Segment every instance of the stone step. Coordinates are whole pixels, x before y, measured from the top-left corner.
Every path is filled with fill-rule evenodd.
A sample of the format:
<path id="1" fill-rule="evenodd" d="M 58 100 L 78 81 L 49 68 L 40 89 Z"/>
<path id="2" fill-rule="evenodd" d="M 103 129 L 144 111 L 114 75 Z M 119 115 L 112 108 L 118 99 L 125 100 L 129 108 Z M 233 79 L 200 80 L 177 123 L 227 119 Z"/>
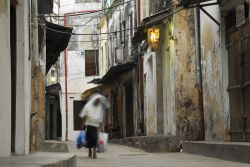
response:
<path id="1" fill-rule="evenodd" d="M 183 152 L 193 154 L 201 155 L 203 156 L 216 158 L 226 160 L 239 162 L 246 163 L 250 163 L 250 143 L 232 142 L 213 142 L 201 141 L 203 142 L 195 141 L 185 141 L 187 142 L 183 142 L 182 146 L 183 148 Z"/>
<path id="2" fill-rule="evenodd" d="M 76 156 L 71 154 L 59 153 L 46 153 L 42 152 L 44 153 L 37 153 L 24 156 L 14 156 L 6 158 L 0 158 L 0 166 L 3 167 L 77 167 L 76 160 Z"/>
<path id="3" fill-rule="evenodd" d="M 134 147 L 142 149 L 147 152 L 179 152 L 180 150 L 180 141 L 178 137 L 174 136 L 167 136 L 161 135 L 157 135 L 155 136 L 146 136 L 130 137 L 123 139 L 125 145 Z"/>
<path id="4" fill-rule="evenodd" d="M 39 151 L 42 152 L 62 152 L 67 153 L 69 152 L 67 143 L 58 141 L 48 140 L 49 141 L 40 142 Z"/>

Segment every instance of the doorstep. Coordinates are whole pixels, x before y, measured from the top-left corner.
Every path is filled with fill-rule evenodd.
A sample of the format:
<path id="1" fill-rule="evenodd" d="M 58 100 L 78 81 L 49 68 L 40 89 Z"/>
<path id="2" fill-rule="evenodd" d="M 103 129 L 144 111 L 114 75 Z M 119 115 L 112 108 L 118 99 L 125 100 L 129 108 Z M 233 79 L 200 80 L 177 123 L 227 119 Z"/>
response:
<path id="1" fill-rule="evenodd" d="M 67 153 L 69 152 L 67 143 L 61 141 L 49 140 L 45 140 L 47 141 L 40 142 L 39 148 L 39 152 L 60 152 Z"/>
<path id="2" fill-rule="evenodd" d="M 147 152 L 152 152 L 150 153 L 159 152 L 179 152 L 181 148 L 180 147 L 180 140 L 178 137 L 174 136 L 156 135 L 154 136 L 138 136 L 130 137 L 118 140 L 111 140 L 111 143 L 115 143 L 118 144 L 123 143 L 124 145 L 133 147 L 141 149 Z"/>
<path id="3" fill-rule="evenodd" d="M 71 154 L 59 153 L 43 153 L 39 152 L 37 153 L 24 156 L 14 156 L 6 158 L 0 158 L 0 166 L 3 167 L 56 167 L 76 167 L 76 156 Z"/>
<path id="4" fill-rule="evenodd" d="M 200 155 L 210 157 L 226 160 L 239 162 L 246 163 L 250 163 L 250 156 L 249 158 L 250 152 L 250 143 L 236 142 L 222 142 L 202 141 L 186 141 L 182 143 L 183 148 L 183 152 L 187 153 Z"/>

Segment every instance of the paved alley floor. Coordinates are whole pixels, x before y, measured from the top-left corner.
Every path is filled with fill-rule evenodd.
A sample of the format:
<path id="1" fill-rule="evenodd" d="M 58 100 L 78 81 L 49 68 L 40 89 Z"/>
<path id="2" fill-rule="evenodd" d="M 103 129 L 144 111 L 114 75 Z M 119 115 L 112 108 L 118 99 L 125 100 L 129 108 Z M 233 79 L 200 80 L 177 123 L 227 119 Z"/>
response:
<path id="1" fill-rule="evenodd" d="M 182 153 L 148 153 L 141 150 L 125 146 L 109 144 L 107 152 L 103 153 L 97 153 L 98 159 L 92 159 L 87 157 L 88 153 L 88 150 L 84 148 L 78 150 L 75 148 L 73 143 L 69 143 L 69 151 L 77 156 L 77 161 L 78 167 L 250 167 L 250 164 L 246 164 L 228 161 L 200 156 Z"/>

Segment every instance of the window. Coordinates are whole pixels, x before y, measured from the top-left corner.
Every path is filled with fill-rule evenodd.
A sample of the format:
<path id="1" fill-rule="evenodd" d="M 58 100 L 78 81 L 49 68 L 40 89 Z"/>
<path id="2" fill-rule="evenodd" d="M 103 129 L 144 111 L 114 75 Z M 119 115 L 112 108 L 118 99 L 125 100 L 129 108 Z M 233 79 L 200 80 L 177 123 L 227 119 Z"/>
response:
<path id="1" fill-rule="evenodd" d="M 98 58 L 99 60 L 98 50 L 86 50 L 85 53 L 85 76 L 89 76 L 98 75 L 99 71 L 99 67 L 98 62 L 99 62 Z"/>
<path id="2" fill-rule="evenodd" d="M 237 6 L 228 12 L 226 20 L 227 22 L 227 28 L 230 29 L 236 27 L 238 27 L 245 23 L 249 17 L 249 5 L 245 2 L 246 3 Z"/>
<path id="3" fill-rule="evenodd" d="M 122 23 L 122 37 L 121 35 L 122 39 L 121 42 L 122 44 L 125 43 L 126 35 L 126 23 L 124 20 Z"/>
<path id="4" fill-rule="evenodd" d="M 236 26 L 236 12 L 234 8 L 233 10 L 232 10 L 228 13 L 227 20 L 227 24 L 229 29 L 235 26 Z"/>

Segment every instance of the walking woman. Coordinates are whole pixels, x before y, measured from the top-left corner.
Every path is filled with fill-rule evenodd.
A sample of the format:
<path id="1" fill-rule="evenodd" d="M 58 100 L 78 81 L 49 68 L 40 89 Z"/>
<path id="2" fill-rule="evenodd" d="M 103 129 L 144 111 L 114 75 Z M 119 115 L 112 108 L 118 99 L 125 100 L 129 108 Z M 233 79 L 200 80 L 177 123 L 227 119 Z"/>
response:
<path id="1" fill-rule="evenodd" d="M 87 148 L 89 148 L 89 157 L 97 158 L 96 151 L 96 150 L 98 143 L 98 131 L 103 130 L 103 122 L 105 110 L 110 107 L 109 100 L 108 102 L 107 98 L 100 94 L 93 94 L 89 99 L 89 100 L 81 112 L 79 116 L 82 118 L 83 118 L 83 127 L 86 128 L 86 132 Z"/>

